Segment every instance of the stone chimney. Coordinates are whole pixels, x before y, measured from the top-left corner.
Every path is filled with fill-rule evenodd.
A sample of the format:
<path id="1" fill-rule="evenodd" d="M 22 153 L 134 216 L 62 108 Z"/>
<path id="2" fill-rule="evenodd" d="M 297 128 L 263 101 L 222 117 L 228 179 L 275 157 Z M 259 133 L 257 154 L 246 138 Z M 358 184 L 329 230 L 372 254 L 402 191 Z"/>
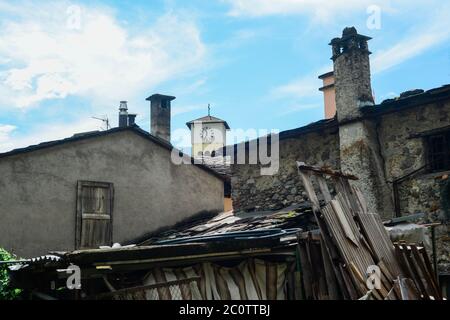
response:
<path id="1" fill-rule="evenodd" d="M 372 38 L 358 34 L 356 28 L 350 27 L 343 30 L 342 37 L 333 39 L 330 44 L 332 47 L 334 66 L 334 70 L 337 114 L 339 122 L 348 120 L 352 120 L 361 116 L 360 107 L 367 105 L 374 105 L 374 100 L 372 95 L 370 65 L 369 56 L 371 53 L 368 48 L 368 41 Z"/>
<path id="2" fill-rule="evenodd" d="M 155 94 L 146 99 L 146 100 L 151 102 L 151 134 L 160 138 L 170 143 L 171 123 L 171 101 L 177 98 L 172 96 L 168 96 L 159 94 Z"/>
<path id="3" fill-rule="evenodd" d="M 362 192 L 365 196 L 369 212 L 377 213 L 384 218 L 392 218 L 394 211 L 391 186 L 387 182 L 384 169 L 385 165 L 377 138 L 378 134 L 375 122 L 366 121 L 361 116 L 361 106 L 374 105 L 372 94 L 369 57 L 370 53 L 367 42 L 371 38 L 358 34 L 356 28 L 352 27 L 344 29 L 342 38 L 335 38 L 331 42 L 333 53 L 337 116 L 339 127 L 340 166 L 342 171 L 356 176 L 360 179 L 353 182 Z"/>
<path id="4" fill-rule="evenodd" d="M 336 106 L 335 85 L 334 72 L 328 72 L 318 77 L 323 81 L 323 86 L 319 90 L 323 92 L 324 96 L 324 115 L 325 119 L 333 119 L 336 114 Z"/>

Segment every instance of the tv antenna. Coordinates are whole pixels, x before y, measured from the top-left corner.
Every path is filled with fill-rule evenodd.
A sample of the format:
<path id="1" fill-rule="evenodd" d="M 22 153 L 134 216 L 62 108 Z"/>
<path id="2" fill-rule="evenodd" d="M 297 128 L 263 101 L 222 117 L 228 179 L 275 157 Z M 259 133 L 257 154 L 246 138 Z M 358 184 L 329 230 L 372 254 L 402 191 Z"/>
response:
<path id="1" fill-rule="evenodd" d="M 106 130 L 109 130 L 111 128 L 109 122 L 109 120 L 107 116 L 105 116 L 102 118 L 96 117 L 92 117 L 92 119 L 98 120 L 103 122 L 106 126 Z"/>

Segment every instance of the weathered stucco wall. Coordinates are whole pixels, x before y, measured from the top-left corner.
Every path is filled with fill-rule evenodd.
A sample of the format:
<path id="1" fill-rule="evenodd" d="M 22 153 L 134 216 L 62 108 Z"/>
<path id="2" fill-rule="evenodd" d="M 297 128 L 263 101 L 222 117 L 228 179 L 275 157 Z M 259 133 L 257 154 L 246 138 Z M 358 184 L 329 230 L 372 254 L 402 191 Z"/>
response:
<path id="1" fill-rule="evenodd" d="M 232 191 L 233 207 L 236 212 L 243 211 L 248 211 L 273 210 L 304 202 L 307 198 L 296 167 L 296 161 L 302 161 L 308 164 L 312 164 L 321 166 L 326 165 L 335 168 L 339 168 L 339 149 L 338 134 L 336 129 L 332 129 L 301 135 L 296 138 L 292 138 L 280 141 L 280 166 L 279 171 L 276 175 L 270 176 L 261 176 L 259 165 L 239 164 L 232 165 Z"/>
<path id="2" fill-rule="evenodd" d="M 380 149 L 377 135 L 376 126 L 372 121 L 357 121 L 340 125 L 339 131 L 341 166 L 341 171 L 357 176 L 359 180 L 350 182 L 359 188 L 365 197 L 369 211 L 378 213 L 383 219 L 388 219 L 394 217 L 394 208 L 391 188 L 386 182 L 386 178 L 384 172 L 384 162 L 380 155 Z"/>
<path id="3" fill-rule="evenodd" d="M 223 210 L 223 183 L 220 179 L 193 165 L 174 165 L 170 160 L 170 151 L 143 138 L 130 131 L 124 131 L 101 137 L 79 141 L 41 150 L 0 159 L 0 246 L 23 257 L 45 254 L 50 250 L 73 250 L 75 245 L 75 224 L 77 181 L 82 180 L 108 182 L 114 184 L 115 192 L 113 216 L 113 241 L 119 243 L 142 235 L 162 227 L 171 225 L 202 211 L 218 212 Z"/>

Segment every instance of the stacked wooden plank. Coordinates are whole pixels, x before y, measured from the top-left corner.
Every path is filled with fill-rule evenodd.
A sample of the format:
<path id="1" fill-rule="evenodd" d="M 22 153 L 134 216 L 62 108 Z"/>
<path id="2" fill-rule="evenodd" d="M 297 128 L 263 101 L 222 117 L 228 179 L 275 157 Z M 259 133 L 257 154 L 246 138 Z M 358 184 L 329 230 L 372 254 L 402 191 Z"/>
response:
<path id="1" fill-rule="evenodd" d="M 328 266 L 327 285 L 324 291 L 328 293 L 328 299 L 332 296 L 329 292 L 334 292 L 333 297 L 341 296 L 345 299 L 400 299 L 430 296 L 437 297 L 437 287 L 433 281 L 432 270 L 427 268 L 426 262 L 412 263 L 411 259 L 416 258 L 421 251 L 412 249 L 410 254 L 403 255 L 409 270 L 399 263 L 399 247 L 395 250 L 387 232 L 383 225 L 379 215 L 368 211 L 364 197 L 358 189 L 350 185 L 349 180 L 356 180 L 354 176 L 346 175 L 336 171 L 307 166 L 303 163 L 298 163 L 299 170 L 305 189 L 312 204 L 315 218 L 320 229 L 323 256 L 319 264 L 319 270 Z M 317 294 L 312 298 L 318 298 Z"/>
<path id="2" fill-rule="evenodd" d="M 328 258 L 328 255 L 323 252 L 325 248 L 319 239 L 318 241 L 309 237 L 303 239 L 299 239 L 298 243 L 297 252 L 299 260 L 300 274 L 302 285 L 302 294 L 300 298 L 302 300 L 336 300 L 341 298 L 338 290 L 335 285 L 336 281 L 334 273 L 332 269 L 331 263 Z"/>
<path id="3" fill-rule="evenodd" d="M 416 291 L 425 299 L 442 299 L 442 295 L 435 277 L 431 263 L 427 253 L 424 247 L 414 244 L 394 243 L 395 251 L 399 262 L 404 274 L 412 281 Z"/>

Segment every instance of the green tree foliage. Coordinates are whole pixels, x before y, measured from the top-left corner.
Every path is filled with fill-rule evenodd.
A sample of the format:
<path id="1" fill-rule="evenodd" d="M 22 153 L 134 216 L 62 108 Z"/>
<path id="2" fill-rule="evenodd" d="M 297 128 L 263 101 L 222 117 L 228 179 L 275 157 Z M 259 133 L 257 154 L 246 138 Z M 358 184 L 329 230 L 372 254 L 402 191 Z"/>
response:
<path id="1" fill-rule="evenodd" d="M 11 288 L 10 284 L 7 265 L 2 264 L 0 267 L 0 300 L 11 300 L 18 299 L 22 293 L 20 289 Z M 9 261 L 18 259 L 16 257 L 0 247 L 0 261 Z"/>

